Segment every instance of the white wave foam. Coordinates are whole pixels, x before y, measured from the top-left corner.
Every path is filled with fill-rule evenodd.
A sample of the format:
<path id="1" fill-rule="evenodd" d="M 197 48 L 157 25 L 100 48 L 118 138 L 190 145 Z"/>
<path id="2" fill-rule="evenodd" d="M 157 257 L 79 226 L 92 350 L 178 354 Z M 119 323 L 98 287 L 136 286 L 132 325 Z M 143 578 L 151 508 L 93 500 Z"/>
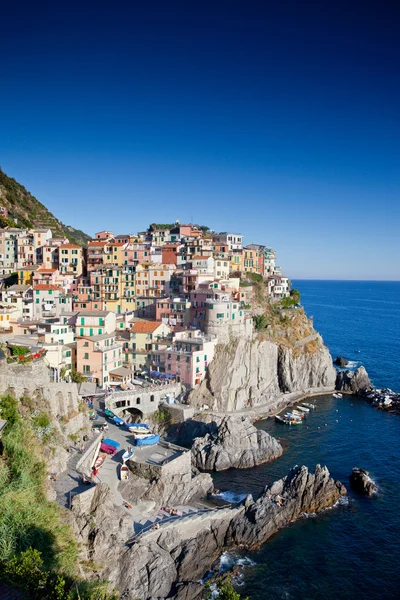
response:
<path id="1" fill-rule="evenodd" d="M 246 556 L 241 556 L 235 553 L 229 552 L 224 552 L 220 558 L 219 572 L 223 573 L 232 569 L 236 566 L 249 567 L 254 566 L 256 563 Z"/>
<path id="2" fill-rule="evenodd" d="M 348 361 L 348 363 L 344 369 L 355 369 L 362 364 L 360 363 L 362 362 L 354 360 L 352 361 Z"/>
<path id="3" fill-rule="evenodd" d="M 334 504 L 332 508 L 334 508 L 338 506 L 348 506 L 349 504 L 349 497 L 347 496 L 340 496 L 336 503 Z"/>
<path id="4" fill-rule="evenodd" d="M 241 502 L 242 501 L 246 498 L 247 494 L 243 493 L 238 493 L 230 491 L 224 491 L 226 492 L 221 492 L 217 494 L 214 494 L 214 496 L 222 499 L 228 502 L 235 503 Z"/>

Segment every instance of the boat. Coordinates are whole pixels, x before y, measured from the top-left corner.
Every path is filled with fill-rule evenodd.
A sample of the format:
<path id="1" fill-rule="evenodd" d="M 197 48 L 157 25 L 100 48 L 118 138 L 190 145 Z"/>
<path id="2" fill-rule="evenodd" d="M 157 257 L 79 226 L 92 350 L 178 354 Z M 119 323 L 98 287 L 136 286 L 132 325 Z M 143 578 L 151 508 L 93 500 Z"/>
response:
<path id="1" fill-rule="evenodd" d="M 125 423 L 125 425 L 131 433 L 137 432 L 142 433 L 140 432 L 145 432 L 149 430 L 149 426 L 147 424 L 135 423 Z"/>
<path id="2" fill-rule="evenodd" d="M 106 459 L 106 455 L 102 454 L 99 454 L 93 466 L 94 469 L 97 470 L 103 465 Z"/>
<path id="3" fill-rule="evenodd" d="M 142 439 L 150 437 L 154 435 L 152 432 L 138 432 L 134 433 L 134 438 L 137 439 Z"/>
<path id="4" fill-rule="evenodd" d="M 124 420 L 119 417 L 115 415 L 114 415 L 112 419 L 116 425 L 120 426 L 124 424 Z"/>
<path id="5" fill-rule="evenodd" d="M 148 446 L 157 444 L 160 440 L 160 436 L 157 434 L 153 434 L 148 437 L 142 438 L 135 438 L 135 445 L 138 446 Z"/>
<path id="6" fill-rule="evenodd" d="M 124 464 L 123 463 L 120 467 L 120 477 L 121 481 L 124 481 L 129 480 L 129 471 L 128 467 Z"/>
<path id="7" fill-rule="evenodd" d="M 294 415 L 303 419 L 305 418 L 305 414 L 302 411 L 295 409 L 292 410 L 292 415 Z"/>
<path id="8" fill-rule="evenodd" d="M 103 443 L 109 445 L 109 446 L 113 446 L 114 448 L 119 449 L 120 447 L 120 443 L 110 438 L 105 438 L 103 441 Z"/>
<path id="9" fill-rule="evenodd" d="M 343 398 L 343 395 L 340 393 L 334 393 L 333 396 L 335 398 Z"/>
<path id="10" fill-rule="evenodd" d="M 316 405 L 309 403 L 303 403 L 302 407 L 303 406 L 311 409 L 315 409 L 316 407 Z"/>
<path id="11" fill-rule="evenodd" d="M 275 420 L 279 422 L 286 423 L 287 420 L 282 417 L 278 415 L 275 415 Z"/>
<path id="12" fill-rule="evenodd" d="M 133 457 L 134 453 L 134 451 L 133 449 L 130 451 L 127 450 L 122 456 L 122 459 L 123 463 L 124 463 Z"/>
<path id="13" fill-rule="evenodd" d="M 297 413 L 287 413 L 283 416 L 286 418 L 290 420 L 291 421 L 295 421 L 300 423 L 302 422 L 302 418 L 301 416 L 296 414 Z"/>
<path id="14" fill-rule="evenodd" d="M 107 454 L 113 455 L 117 453 L 117 448 L 114 447 L 114 446 L 106 444 L 107 443 L 101 443 L 100 448 L 101 451 Z"/>
<path id="15" fill-rule="evenodd" d="M 99 418 L 99 416 L 95 413 L 91 414 L 90 413 L 89 420 L 92 421 L 97 421 Z"/>
<path id="16" fill-rule="evenodd" d="M 310 408 L 306 407 L 302 405 L 298 405 L 297 408 L 297 409 L 301 411 L 301 412 L 308 413 L 310 412 Z"/>

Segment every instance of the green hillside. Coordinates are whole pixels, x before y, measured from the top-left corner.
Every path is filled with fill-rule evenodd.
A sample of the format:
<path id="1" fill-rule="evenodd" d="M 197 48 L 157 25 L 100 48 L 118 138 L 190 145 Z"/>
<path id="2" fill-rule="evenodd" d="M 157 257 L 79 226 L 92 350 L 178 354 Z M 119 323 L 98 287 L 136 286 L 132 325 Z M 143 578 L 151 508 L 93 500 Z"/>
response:
<path id="1" fill-rule="evenodd" d="M 51 229 L 54 237 L 66 237 L 73 243 L 86 246 L 91 237 L 85 233 L 70 226 L 66 226 L 60 221 L 22 185 L 18 183 L 15 179 L 9 177 L 0 169 L 0 206 L 7 208 L 9 217 L 8 224 L 13 225 L 16 219 L 17 227 L 36 228 L 42 228 L 47 227 Z M 4 226 L 8 223 L 2 219 L 0 225 Z"/>

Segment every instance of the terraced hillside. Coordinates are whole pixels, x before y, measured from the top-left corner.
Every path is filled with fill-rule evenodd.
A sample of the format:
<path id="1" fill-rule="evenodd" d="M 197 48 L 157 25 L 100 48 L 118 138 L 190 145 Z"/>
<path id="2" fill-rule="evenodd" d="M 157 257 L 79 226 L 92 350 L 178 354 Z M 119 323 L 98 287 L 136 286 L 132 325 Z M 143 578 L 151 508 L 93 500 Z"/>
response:
<path id="1" fill-rule="evenodd" d="M 9 177 L 0 169 L 0 206 L 4 206 L 8 211 L 8 223 L 3 219 L 1 225 L 13 224 L 16 219 L 18 227 L 36 228 L 49 227 L 52 231 L 54 237 L 60 237 L 65 236 L 73 243 L 85 246 L 91 238 L 85 233 L 70 226 L 65 225 L 60 221 L 22 185 L 18 183 L 15 179 Z"/>

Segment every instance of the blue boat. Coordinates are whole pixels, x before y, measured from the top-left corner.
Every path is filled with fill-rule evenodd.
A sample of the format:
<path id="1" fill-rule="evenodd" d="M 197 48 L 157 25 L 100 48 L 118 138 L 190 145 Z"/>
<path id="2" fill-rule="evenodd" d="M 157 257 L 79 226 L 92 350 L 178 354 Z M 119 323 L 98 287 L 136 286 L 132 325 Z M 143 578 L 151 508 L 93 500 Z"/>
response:
<path id="1" fill-rule="evenodd" d="M 138 446 L 149 446 L 157 444 L 160 440 L 160 436 L 157 434 L 155 434 L 145 438 L 135 438 L 135 445 Z"/>
<path id="2" fill-rule="evenodd" d="M 114 416 L 112 420 L 114 421 L 116 425 L 120 425 L 119 426 L 124 424 L 123 418 L 122 420 L 120 417 L 116 416 Z"/>
<path id="3" fill-rule="evenodd" d="M 117 449 L 119 449 L 120 445 L 120 443 L 116 441 L 109 438 L 107 438 L 103 440 L 103 443 L 107 445 L 112 446 Z"/>

